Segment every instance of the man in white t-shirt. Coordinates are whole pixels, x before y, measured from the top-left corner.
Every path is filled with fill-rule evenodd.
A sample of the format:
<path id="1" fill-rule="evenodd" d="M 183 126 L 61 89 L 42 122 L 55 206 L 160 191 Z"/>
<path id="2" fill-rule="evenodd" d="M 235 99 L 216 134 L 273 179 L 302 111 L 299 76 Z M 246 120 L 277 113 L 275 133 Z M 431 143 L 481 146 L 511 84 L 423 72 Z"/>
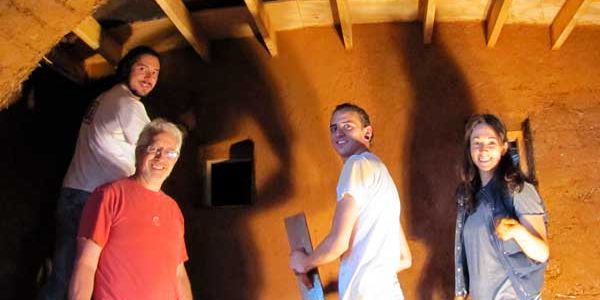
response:
<path id="1" fill-rule="evenodd" d="M 394 183 L 383 162 L 369 150 L 373 137 L 373 129 L 370 123 L 368 114 L 361 108 L 353 104 L 345 103 L 337 106 L 333 112 L 330 124 L 331 140 L 333 147 L 343 160 L 344 164 L 337 186 L 337 202 L 331 230 L 324 240 L 319 244 L 311 255 L 307 255 L 301 250 L 292 251 L 290 259 L 290 266 L 297 274 L 303 274 L 314 268 L 341 257 L 338 285 L 340 300 L 399 300 L 404 299 L 396 273 L 411 266 L 412 258 L 400 221 L 400 200 Z"/>
<path id="2" fill-rule="evenodd" d="M 140 133 L 146 124 L 150 122 L 141 98 L 147 96 L 154 88 L 157 82 L 160 66 L 160 55 L 150 47 L 140 46 L 129 51 L 118 64 L 116 76 L 118 83 L 95 99 L 82 121 L 74 155 L 64 179 L 56 210 L 57 231 L 52 269 L 49 280 L 38 295 L 38 299 L 66 299 L 68 286 L 72 271 L 76 250 L 76 237 L 79 221 L 84 204 L 88 197 L 95 188 L 105 183 L 130 176 L 135 172 L 135 147 Z"/>

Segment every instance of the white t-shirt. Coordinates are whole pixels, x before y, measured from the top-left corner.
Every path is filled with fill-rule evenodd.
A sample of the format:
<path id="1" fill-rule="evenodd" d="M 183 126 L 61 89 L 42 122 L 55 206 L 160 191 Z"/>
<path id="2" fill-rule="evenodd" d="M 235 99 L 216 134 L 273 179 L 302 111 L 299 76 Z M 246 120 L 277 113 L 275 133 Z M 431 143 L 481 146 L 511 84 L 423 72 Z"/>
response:
<path id="1" fill-rule="evenodd" d="M 118 84 L 98 97 L 92 105 L 83 120 L 81 125 L 74 155 L 64 179 L 63 186 L 70 188 L 91 192 L 97 187 L 105 183 L 132 175 L 135 171 L 135 148 L 140 133 L 145 125 L 150 121 L 143 104 L 124 84 Z"/>
<path id="2" fill-rule="evenodd" d="M 400 260 L 400 200 L 396 187 L 383 162 L 376 156 L 368 151 L 348 158 L 344 164 L 337 186 L 337 201 L 342 201 L 343 196 L 347 193 L 353 197 L 359 206 L 359 214 L 353 230 L 349 248 L 341 258 L 339 278 L 339 292 L 341 300 L 352 300 L 356 299 L 367 300 L 395 300 L 404 299 L 396 274 L 399 268 Z"/>

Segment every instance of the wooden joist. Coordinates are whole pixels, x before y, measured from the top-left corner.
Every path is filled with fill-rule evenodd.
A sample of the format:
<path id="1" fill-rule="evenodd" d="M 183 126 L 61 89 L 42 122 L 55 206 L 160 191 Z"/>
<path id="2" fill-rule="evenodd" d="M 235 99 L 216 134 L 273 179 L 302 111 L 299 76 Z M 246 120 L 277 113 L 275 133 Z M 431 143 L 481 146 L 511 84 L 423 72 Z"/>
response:
<path id="1" fill-rule="evenodd" d="M 246 0 L 247 6 L 242 6 L 195 11 L 191 13 L 191 18 L 203 31 L 208 39 L 238 38 L 262 35 L 268 50 L 273 56 L 278 52 L 274 32 L 312 27 L 333 26 L 339 19 L 335 15 L 337 4 L 326 0 L 281 0 L 264 2 L 252 0 Z M 391 22 L 412 22 L 418 20 L 423 20 L 423 37 L 425 42 L 432 41 L 434 22 L 481 21 L 487 18 L 490 29 L 485 43 L 490 43 L 490 48 L 496 41 L 503 24 L 502 12 L 510 11 L 510 16 L 506 17 L 506 22 L 540 24 L 547 24 L 552 21 L 535 10 L 536 5 L 510 0 L 496 0 L 490 8 L 486 5 L 465 6 L 463 2 L 457 3 L 446 0 L 425 0 L 363 1 L 345 0 L 349 5 L 348 10 L 352 25 L 359 24 Z M 151 46 L 158 51 L 163 52 L 187 46 L 189 43 L 183 39 L 169 19 L 164 18 L 137 22 L 113 29 L 109 31 L 123 41 L 124 51 L 143 44 Z M 491 14 L 495 5 L 497 13 Z M 560 6 L 553 7 L 558 11 Z M 497 16 L 494 22 L 492 16 Z M 554 25 L 559 23 L 558 18 Z M 352 37 L 351 33 L 345 36 Z"/>
<path id="2" fill-rule="evenodd" d="M 244 0 L 249 11 L 252 16 L 256 26 L 271 56 L 276 56 L 278 52 L 277 48 L 275 31 L 271 23 L 269 15 L 262 0 Z"/>
<path id="3" fill-rule="evenodd" d="M 508 16 L 508 13 L 512 0 L 494 0 L 490 9 L 488 17 L 486 26 L 487 32 L 486 31 L 487 47 L 494 47 L 497 41 L 503 26 Z"/>
<path id="4" fill-rule="evenodd" d="M 423 40 L 425 44 L 430 44 L 432 40 L 433 29 L 435 16 L 436 6 L 435 0 L 422 0 L 418 3 L 421 6 L 419 10 L 422 12 L 423 32 Z"/>
<path id="5" fill-rule="evenodd" d="M 101 26 L 92 16 L 89 16 L 77 26 L 73 31 L 79 38 L 91 48 L 99 53 L 108 61 L 113 65 L 117 65 L 122 55 L 122 46 L 103 30 Z"/>
<path id="6" fill-rule="evenodd" d="M 352 49 L 353 45 L 352 24 L 352 20 L 350 11 L 347 0 L 336 0 L 337 7 L 340 25 L 342 33 L 345 49 Z"/>
<path id="7" fill-rule="evenodd" d="M 567 0 L 562 7 L 553 21 L 550 29 L 551 33 L 552 49 L 556 50 L 560 48 L 572 31 L 575 26 L 576 22 L 576 16 L 585 10 L 591 1 L 589 0 Z"/>
<path id="8" fill-rule="evenodd" d="M 210 61 L 209 46 L 208 39 L 203 36 L 197 27 L 187 8 L 185 6 L 182 0 L 155 0 L 155 1 L 183 36 L 204 61 Z"/>

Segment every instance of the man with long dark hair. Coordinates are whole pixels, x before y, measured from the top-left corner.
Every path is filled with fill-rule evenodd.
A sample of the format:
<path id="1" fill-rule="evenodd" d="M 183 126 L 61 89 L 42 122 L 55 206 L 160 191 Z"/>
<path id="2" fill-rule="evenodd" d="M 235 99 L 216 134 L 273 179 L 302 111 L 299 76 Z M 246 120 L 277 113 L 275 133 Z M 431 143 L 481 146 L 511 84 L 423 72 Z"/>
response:
<path id="1" fill-rule="evenodd" d="M 160 55 L 150 47 L 140 46 L 128 52 L 118 64 L 116 78 L 118 83 L 97 97 L 82 120 L 74 155 L 64 179 L 57 205 L 56 217 L 57 225 L 56 240 L 52 270 L 49 280 L 39 293 L 38 299 L 65 299 L 67 295 L 67 288 L 71 276 L 76 249 L 76 235 L 82 209 L 88 197 L 93 190 L 104 183 L 129 176 L 135 172 L 135 145 L 144 126 L 150 122 L 141 98 L 147 96 L 154 88 L 157 82 L 160 66 Z"/>

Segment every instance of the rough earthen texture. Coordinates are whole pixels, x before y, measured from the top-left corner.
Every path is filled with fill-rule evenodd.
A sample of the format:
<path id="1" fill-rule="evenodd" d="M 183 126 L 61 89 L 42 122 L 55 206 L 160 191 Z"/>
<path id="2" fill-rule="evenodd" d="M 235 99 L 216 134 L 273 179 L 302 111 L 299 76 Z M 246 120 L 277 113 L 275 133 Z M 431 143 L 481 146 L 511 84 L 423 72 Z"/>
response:
<path id="1" fill-rule="evenodd" d="M 0 2 L 0 109 L 5 108 L 18 98 L 21 88 L 21 84 L 37 66 L 37 64 L 42 58 L 63 36 L 71 31 L 86 17 L 90 15 L 96 7 L 105 2 L 105 0 L 42 0 L 38 1 L 24 0 L 7 0 Z"/>
<path id="2" fill-rule="evenodd" d="M 333 107 L 344 100 L 362 104 L 371 113 L 375 129 L 375 150 L 387 164 L 400 190 L 403 208 L 403 220 L 414 256 L 413 268 L 399 275 L 408 299 L 451 299 L 453 292 L 452 248 L 455 210 L 453 195 L 461 158 L 462 126 L 468 115 L 477 112 L 492 112 L 503 118 L 512 130 L 519 129 L 522 121 L 530 117 L 540 192 L 546 201 L 550 217 L 549 238 L 552 255 L 544 297 L 575 296 L 579 299 L 595 299 L 600 294 L 600 262 L 591 254 L 600 246 L 598 210 L 600 198 L 598 183 L 600 132 L 596 121 L 600 116 L 600 58 L 596 50 L 600 45 L 600 29 L 578 27 L 560 51 L 551 51 L 547 27 L 506 26 L 495 49 L 486 49 L 482 23 L 436 25 L 433 45 L 422 45 L 420 24 L 394 24 L 354 26 L 354 50 L 345 52 L 336 31 L 324 28 L 278 33 L 279 57 L 269 58 L 262 47 L 253 42 L 229 41 L 214 44 L 214 62 L 203 65 L 191 51 L 177 51 L 168 56 L 163 78 L 178 78 L 162 84 L 151 105 L 157 113 L 176 119 L 194 113 L 197 125 L 191 133 L 180 165 L 168 186 L 186 209 L 191 274 L 197 294 L 210 299 L 298 299 L 293 275 L 287 270 L 288 249 L 282 219 L 298 211 L 306 212 L 313 240 L 320 242 L 328 232 L 335 204 L 334 190 L 341 163 L 328 144 L 328 120 Z M 204 159 L 228 157 L 228 145 L 249 137 L 255 142 L 257 202 L 252 208 L 202 210 L 195 207 L 203 197 L 202 180 Z M 337 263 L 321 268 L 325 283 L 333 283 L 337 272 Z"/>
<path id="3" fill-rule="evenodd" d="M 412 268 L 399 276 L 407 299 L 451 299 L 453 291 L 452 243 L 454 230 L 455 205 L 451 195 L 458 180 L 457 171 L 461 156 L 462 125 L 467 116 L 475 112 L 492 112 L 503 118 L 511 129 L 518 129 L 525 118 L 530 118 L 539 188 L 548 208 L 551 257 L 543 299 L 572 298 L 590 300 L 600 298 L 600 262 L 595 255 L 600 247 L 600 172 L 600 128 L 597 123 L 600 118 L 600 29 L 577 27 L 560 51 L 550 51 L 548 27 L 506 26 L 495 48 L 486 49 L 482 24 L 436 24 L 433 45 L 422 45 L 420 24 L 354 25 L 354 50 L 345 51 L 339 35 L 330 27 L 278 33 L 279 56 L 272 59 L 255 39 L 214 42 L 212 64 L 204 64 L 190 48 L 171 52 L 164 59 L 158 89 L 146 102 L 150 114 L 188 123 L 191 128 L 176 169 L 164 188 L 179 201 L 186 218 L 186 236 L 190 260 L 187 265 L 197 299 L 270 300 L 299 299 L 292 272 L 287 269 L 288 249 L 283 219 L 302 210 L 306 213 L 313 241 L 321 241 L 328 232 L 335 205 L 335 187 L 341 163 L 329 145 L 328 123 L 332 107 L 343 101 L 353 101 L 367 108 L 375 128 L 374 151 L 385 161 L 399 189 L 403 206 L 402 217 L 414 259 Z M 53 227 L 38 220 L 52 211 L 44 210 L 57 196 L 38 192 L 57 189 L 66 164 L 49 164 L 49 158 L 70 156 L 42 145 L 53 144 L 52 132 L 65 132 L 66 123 L 47 123 L 55 126 L 30 126 L 27 135 L 19 134 L 21 127 L 42 117 L 68 119 L 48 98 L 46 106 L 35 106 L 33 113 L 17 105 L 0 114 L 11 125 L 5 139 L 12 153 L 2 169 L 2 198 L 0 244 L 4 245 L 1 275 L 8 288 L 33 284 L 11 284 L 17 280 L 33 280 L 24 276 L 14 278 L 11 274 L 35 273 L 36 261 L 49 250 L 48 238 L 32 239 L 32 232 L 51 232 Z M 228 158 L 231 144 L 248 138 L 254 142 L 257 200 L 252 207 L 203 209 L 205 159 Z M 326 285 L 335 286 L 337 262 L 319 269 Z M 36 137 L 48 140 L 43 144 L 34 143 Z M 56 104 L 67 108 L 70 102 L 62 101 Z M 335 292 L 328 293 L 328 299 L 337 299 Z M 68 129 L 73 140 L 76 130 Z"/>

